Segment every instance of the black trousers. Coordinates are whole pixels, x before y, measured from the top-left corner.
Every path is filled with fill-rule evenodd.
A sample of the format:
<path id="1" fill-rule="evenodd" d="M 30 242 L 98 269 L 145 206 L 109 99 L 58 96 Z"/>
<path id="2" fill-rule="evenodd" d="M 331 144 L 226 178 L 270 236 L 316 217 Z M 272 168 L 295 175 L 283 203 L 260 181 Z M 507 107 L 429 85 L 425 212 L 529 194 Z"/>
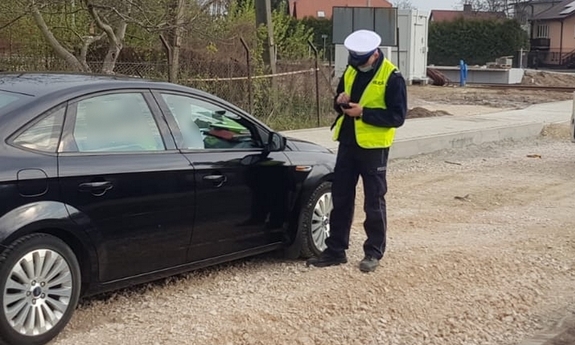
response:
<path id="1" fill-rule="evenodd" d="M 356 190 L 359 177 L 361 175 L 364 186 L 364 209 L 366 216 L 364 227 L 367 237 L 363 247 L 365 254 L 381 260 L 385 251 L 386 243 L 386 210 L 385 195 L 387 191 L 386 173 L 389 149 L 363 149 L 355 145 L 348 145 L 340 144 L 338 151 L 332 187 L 333 207 L 330 219 L 330 236 L 326 239 L 327 251 L 334 255 L 344 255 L 349 246 L 350 232 L 354 214 Z"/>

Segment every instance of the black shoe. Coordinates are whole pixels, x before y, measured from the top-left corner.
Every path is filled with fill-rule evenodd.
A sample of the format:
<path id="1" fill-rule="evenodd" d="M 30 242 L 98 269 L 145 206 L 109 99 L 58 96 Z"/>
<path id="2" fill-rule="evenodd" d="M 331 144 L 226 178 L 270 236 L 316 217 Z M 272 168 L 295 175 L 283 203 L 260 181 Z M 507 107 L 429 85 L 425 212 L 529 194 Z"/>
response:
<path id="1" fill-rule="evenodd" d="M 324 251 L 320 256 L 313 258 L 307 260 L 307 266 L 324 267 L 334 266 L 347 263 L 347 259 L 345 255 L 341 256 L 336 256 L 331 254 Z"/>
<path id="2" fill-rule="evenodd" d="M 367 255 L 362 259 L 362 260 L 359 265 L 359 267 L 362 272 L 374 272 L 379 265 L 379 260 L 371 256 Z"/>

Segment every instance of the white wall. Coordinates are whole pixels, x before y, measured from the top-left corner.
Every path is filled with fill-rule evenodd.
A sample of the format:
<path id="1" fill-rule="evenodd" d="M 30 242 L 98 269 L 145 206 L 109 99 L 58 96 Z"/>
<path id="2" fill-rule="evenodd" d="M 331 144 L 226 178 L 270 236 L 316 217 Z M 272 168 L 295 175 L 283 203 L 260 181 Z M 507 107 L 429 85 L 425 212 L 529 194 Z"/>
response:
<path id="1" fill-rule="evenodd" d="M 400 56 L 398 62 L 397 47 L 380 47 L 391 61 L 399 68 L 406 80 L 413 81 L 426 80 L 427 58 L 428 18 L 428 13 L 415 10 L 401 10 L 398 12 L 399 42 Z M 335 45 L 335 72 L 336 78 L 339 78 L 347 66 L 348 53 L 343 45 Z"/>
<path id="2" fill-rule="evenodd" d="M 520 84 L 524 75 L 524 70 L 515 68 L 509 69 L 498 69 L 476 68 L 468 68 L 467 83 L 472 84 Z M 447 77 L 452 82 L 458 84 L 460 76 L 459 67 L 450 67 L 437 66 L 433 68 L 436 69 Z"/>

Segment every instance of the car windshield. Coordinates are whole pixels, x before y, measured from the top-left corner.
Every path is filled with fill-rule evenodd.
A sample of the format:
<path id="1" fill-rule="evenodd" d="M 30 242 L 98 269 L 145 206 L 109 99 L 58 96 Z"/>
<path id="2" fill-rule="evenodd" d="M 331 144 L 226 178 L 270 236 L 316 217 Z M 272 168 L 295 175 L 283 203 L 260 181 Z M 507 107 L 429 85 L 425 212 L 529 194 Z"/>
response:
<path id="1" fill-rule="evenodd" d="M 30 97 L 25 95 L 0 90 L 0 115 L 2 115 L 4 109 L 9 105 L 17 101 L 19 101 L 25 98 Z"/>

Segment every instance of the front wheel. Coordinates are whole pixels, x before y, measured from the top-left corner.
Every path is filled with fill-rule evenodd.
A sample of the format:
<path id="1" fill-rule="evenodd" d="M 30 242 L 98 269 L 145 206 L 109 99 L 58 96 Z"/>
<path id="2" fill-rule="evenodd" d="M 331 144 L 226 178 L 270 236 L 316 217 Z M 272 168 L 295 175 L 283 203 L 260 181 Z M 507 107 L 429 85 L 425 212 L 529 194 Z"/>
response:
<path id="1" fill-rule="evenodd" d="M 326 247 L 325 241 L 329 237 L 330 229 L 330 217 L 333 206 L 331 189 L 332 183 L 328 181 L 321 184 L 316 188 L 302 208 L 299 220 L 299 230 L 302 237 L 300 255 L 304 259 L 319 255 Z"/>
<path id="2" fill-rule="evenodd" d="M 33 234 L 14 241 L 0 256 L 0 305 L 2 309 L 0 313 L 0 343 L 26 345 L 36 345 L 45 344 L 59 334 L 69 321 L 76 307 L 79 298 L 81 282 L 79 264 L 73 252 L 66 244 L 56 237 L 45 234 Z"/>

